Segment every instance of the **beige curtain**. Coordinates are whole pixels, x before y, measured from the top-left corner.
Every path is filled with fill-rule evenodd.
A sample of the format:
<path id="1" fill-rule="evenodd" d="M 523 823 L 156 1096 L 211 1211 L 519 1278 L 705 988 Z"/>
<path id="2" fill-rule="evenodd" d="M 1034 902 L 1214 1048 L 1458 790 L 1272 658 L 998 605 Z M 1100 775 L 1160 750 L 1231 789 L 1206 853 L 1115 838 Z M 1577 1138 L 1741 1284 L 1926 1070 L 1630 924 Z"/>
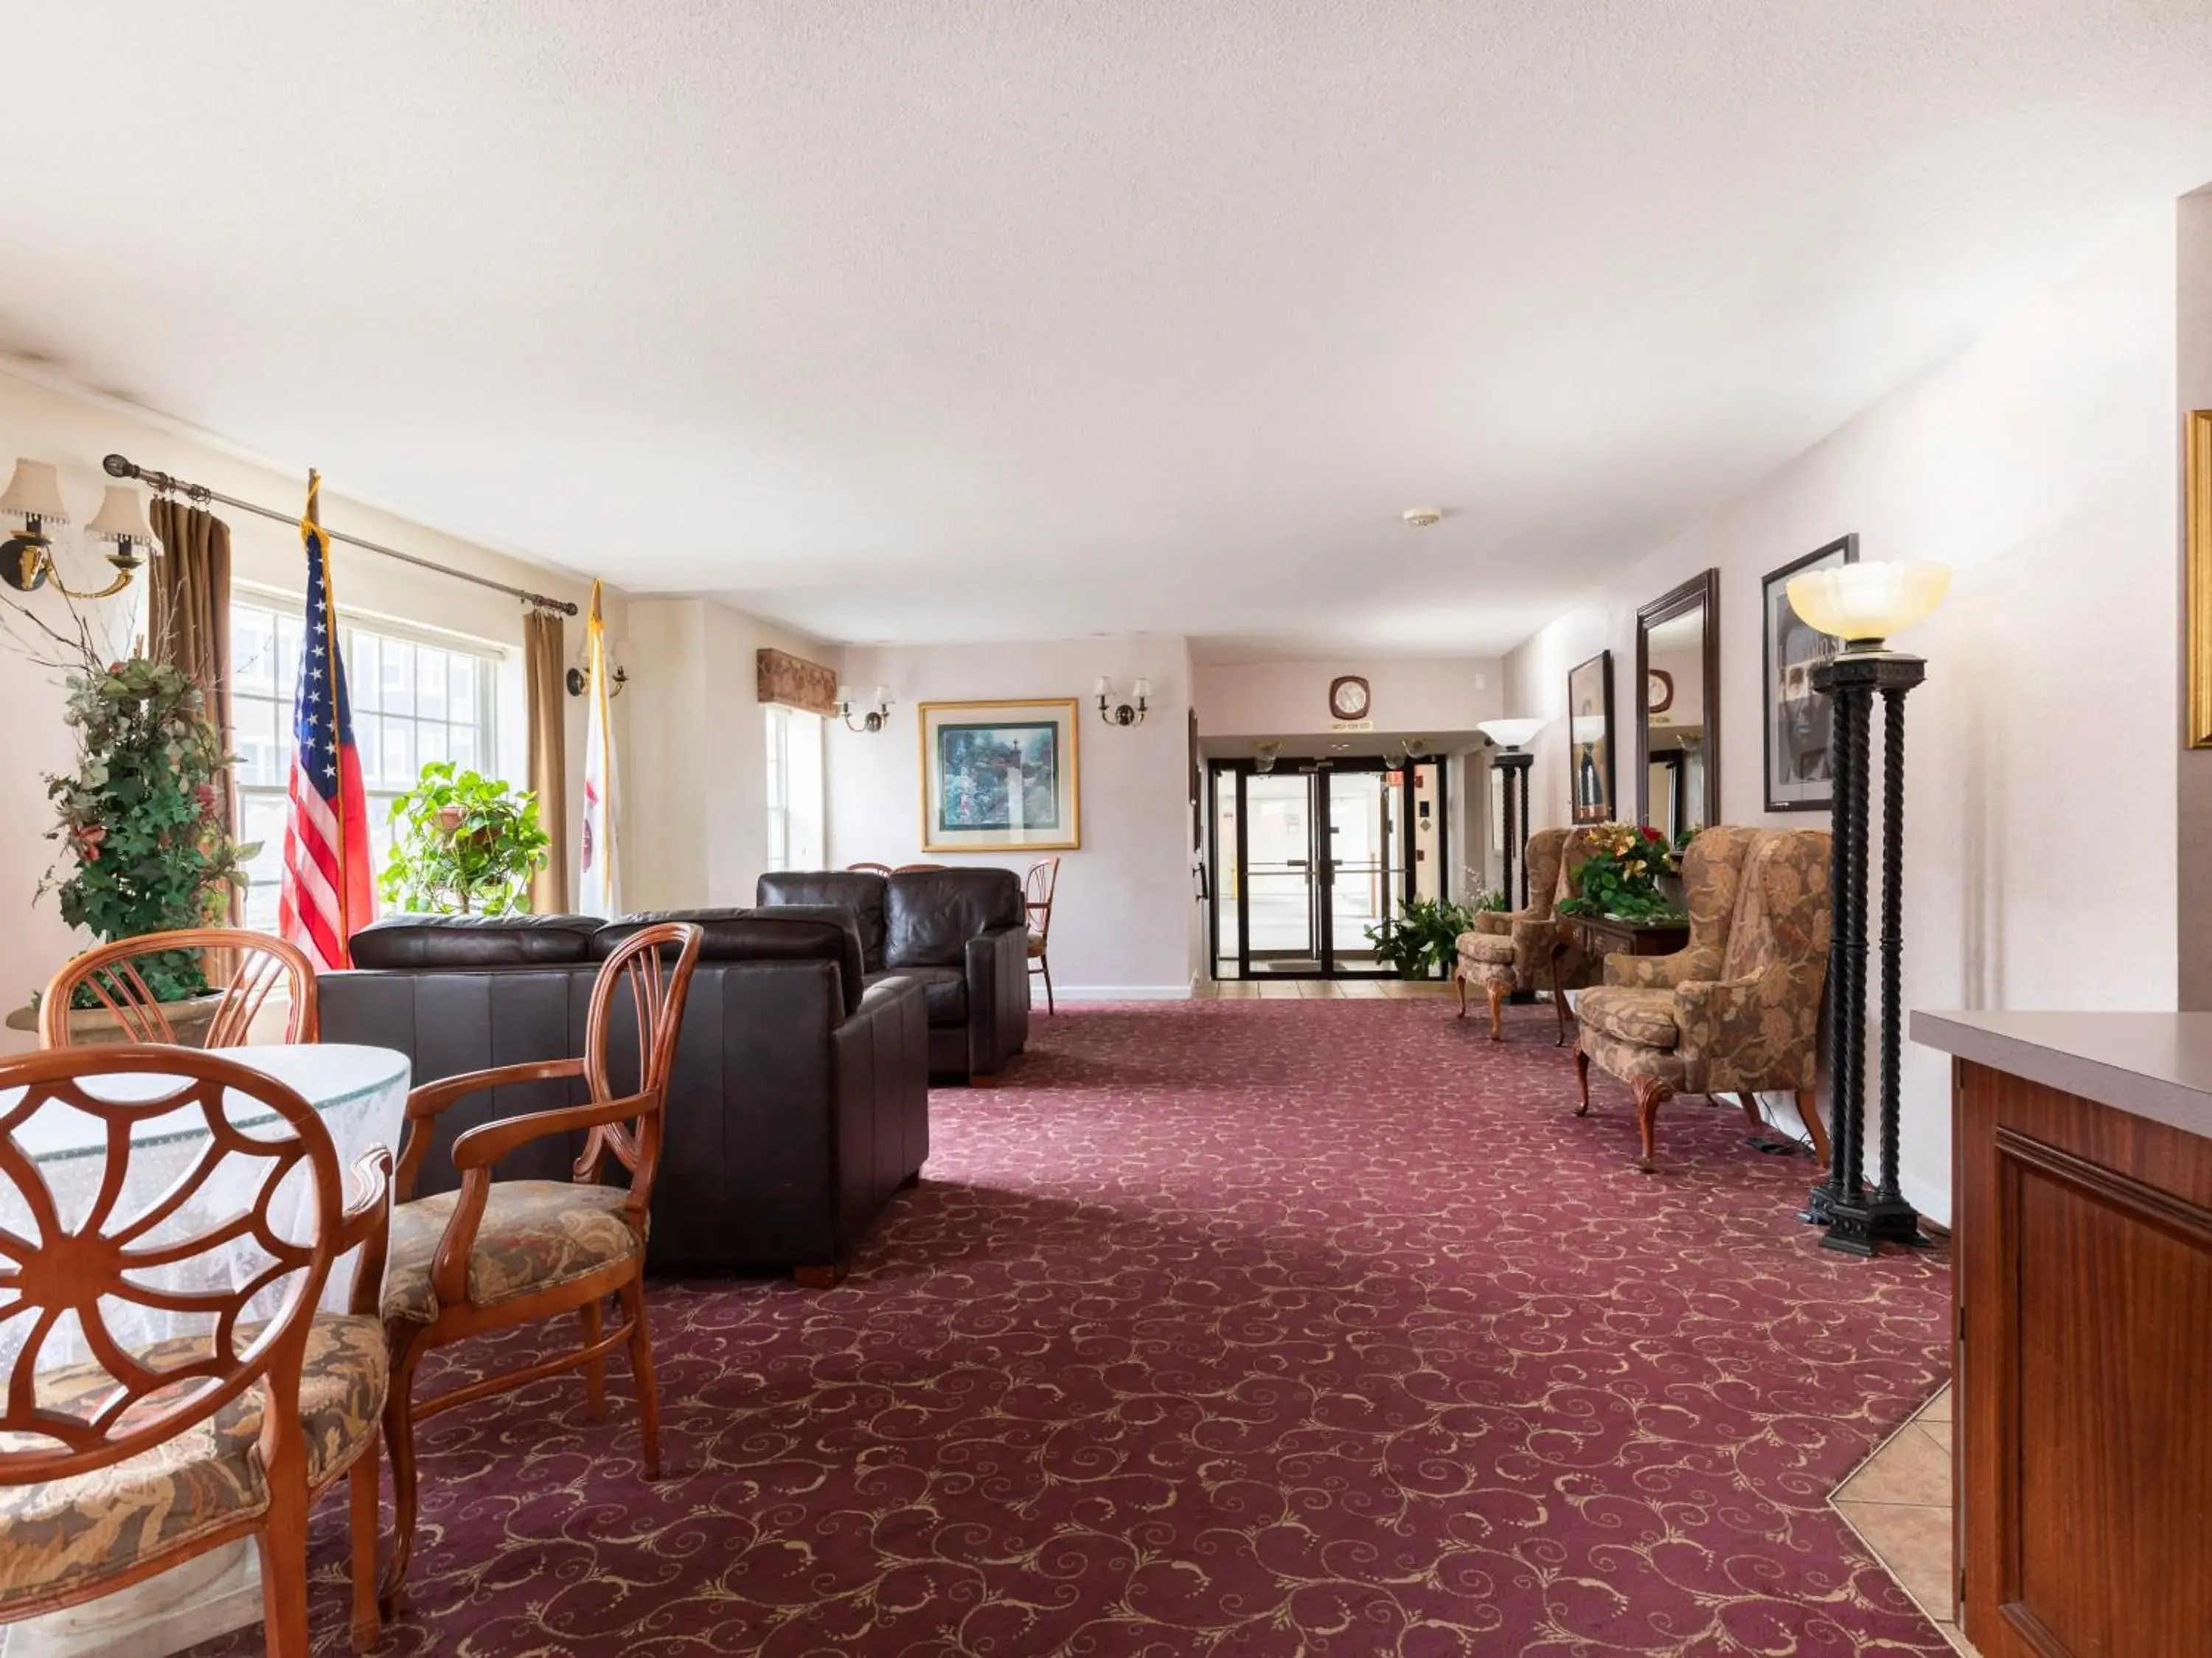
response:
<path id="1" fill-rule="evenodd" d="M 209 716 L 216 722 L 225 753 L 234 753 L 235 738 L 232 702 L 230 625 L 231 552 L 229 527 L 207 512 L 169 497 L 156 497 L 150 505 L 150 525 L 162 551 L 149 560 L 147 636 L 152 659 L 176 667 L 202 687 Z M 226 766 L 218 779 L 224 820 L 240 830 L 232 770 Z M 234 925 L 243 920 L 243 893 L 234 886 L 228 893 L 228 918 Z"/>
<path id="2" fill-rule="evenodd" d="M 566 776 L 563 618 L 556 612 L 533 608 L 524 620 L 525 665 L 527 685 L 530 756 L 529 787 L 538 801 L 541 826 L 550 838 L 548 863 L 532 880 L 532 910 L 541 914 L 561 914 L 568 911 L 568 814 Z"/>

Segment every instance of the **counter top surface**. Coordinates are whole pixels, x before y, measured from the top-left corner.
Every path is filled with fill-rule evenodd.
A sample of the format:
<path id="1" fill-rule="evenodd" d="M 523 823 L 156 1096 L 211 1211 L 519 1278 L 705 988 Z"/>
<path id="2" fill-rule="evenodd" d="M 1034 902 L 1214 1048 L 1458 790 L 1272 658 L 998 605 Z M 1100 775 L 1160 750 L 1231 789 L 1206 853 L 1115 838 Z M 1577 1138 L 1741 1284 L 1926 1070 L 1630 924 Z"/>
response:
<path id="1" fill-rule="evenodd" d="M 1975 1011 L 1914 1011 L 1910 1029 L 1914 1042 L 2212 1140 L 2212 1013 Z"/>

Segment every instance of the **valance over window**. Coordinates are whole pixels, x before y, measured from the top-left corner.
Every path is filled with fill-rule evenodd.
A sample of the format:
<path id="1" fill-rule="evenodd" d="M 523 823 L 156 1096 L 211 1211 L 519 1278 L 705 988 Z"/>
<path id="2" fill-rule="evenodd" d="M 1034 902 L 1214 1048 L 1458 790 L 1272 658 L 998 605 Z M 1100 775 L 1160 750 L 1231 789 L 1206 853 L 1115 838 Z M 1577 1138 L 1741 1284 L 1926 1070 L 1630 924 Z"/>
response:
<path id="1" fill-rule="evenodd" d="M 757 653 L 757 696 L 760 703 L 781 704 L 823 716 L 836 713 L 836 676 L 834 670 L 776 649 L 763 648 Z"/>

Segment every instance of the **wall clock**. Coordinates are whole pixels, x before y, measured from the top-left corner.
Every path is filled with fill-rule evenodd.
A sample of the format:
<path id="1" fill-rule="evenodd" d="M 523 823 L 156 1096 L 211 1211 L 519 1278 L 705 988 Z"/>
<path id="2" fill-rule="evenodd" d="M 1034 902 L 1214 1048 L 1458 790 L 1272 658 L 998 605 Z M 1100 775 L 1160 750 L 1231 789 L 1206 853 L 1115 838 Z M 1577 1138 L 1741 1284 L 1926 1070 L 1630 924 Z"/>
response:
<path id="1" fill-rule="evenodd" d="M 1368 681 L 1361 677 L 1346 675 L 1334 680 L 1329 687 L 1328 698 L 1331 716 L 1340 721 L 1357 721 L 1368 717 L 1370 710 L 1370 692 Z"/>
<path id="2" fill-rule="evenodd" d="M 1670 710 L 1674 695 L 1674 686 L 1671 673 L 1656 669 L 1647 672 L 1647 710 L 1655 715 Z"/>

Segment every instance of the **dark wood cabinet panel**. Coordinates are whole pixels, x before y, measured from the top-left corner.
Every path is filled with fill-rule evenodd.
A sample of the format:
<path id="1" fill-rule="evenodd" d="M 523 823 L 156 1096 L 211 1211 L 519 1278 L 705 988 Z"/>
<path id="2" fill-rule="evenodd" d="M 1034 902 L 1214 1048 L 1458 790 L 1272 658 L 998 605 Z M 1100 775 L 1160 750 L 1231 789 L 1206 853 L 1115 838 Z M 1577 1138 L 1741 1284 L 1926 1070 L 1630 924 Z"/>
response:
<path id="1" fill-rule="evenodd" d="M 1961 1336 L 1956 1411 L 1966 1633 L 1989 1658 L 2212 1658 L 2212 1141 L 1978 1065 L 1956 1066 L 1958 1288 Z"/>

